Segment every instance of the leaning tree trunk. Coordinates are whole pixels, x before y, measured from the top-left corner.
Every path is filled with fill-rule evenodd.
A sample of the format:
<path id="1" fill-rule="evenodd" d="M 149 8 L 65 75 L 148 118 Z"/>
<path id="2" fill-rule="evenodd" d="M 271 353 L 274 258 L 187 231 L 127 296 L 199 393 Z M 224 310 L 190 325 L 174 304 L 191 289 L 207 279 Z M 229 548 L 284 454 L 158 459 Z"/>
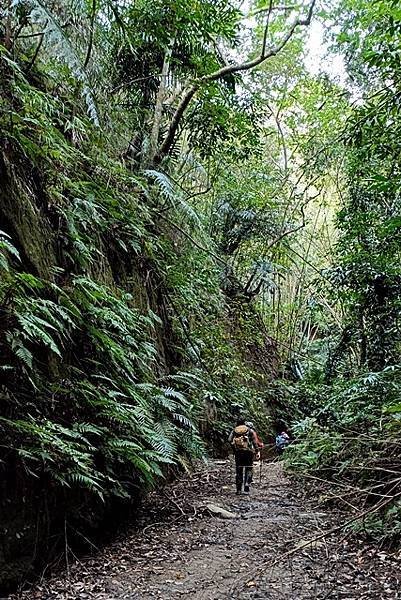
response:
<path id="1" fill-rule="evenodd" d="M 160 130 L 163 114 L 163 103 L 166 96 L 168 81 L 168 76 L 170 68 L 171 57 L 174 44 L 174 38 L 172 38 L 165 52 L 159 86 L 155 106 L 151 133 L 148 147 L 144 152 L 144 156 L 141 167 L 146 168 L 153 165 L 158 150 L 158 146 Z"/>

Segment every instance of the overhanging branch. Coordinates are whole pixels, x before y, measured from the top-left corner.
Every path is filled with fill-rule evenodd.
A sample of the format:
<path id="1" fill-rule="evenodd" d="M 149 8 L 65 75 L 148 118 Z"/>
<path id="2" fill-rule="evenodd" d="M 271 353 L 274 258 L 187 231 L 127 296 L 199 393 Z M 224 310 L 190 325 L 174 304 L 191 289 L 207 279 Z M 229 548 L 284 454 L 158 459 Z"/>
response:
<path id="1" fill-rule="evenodd" d="M 154 161 L 158 162 L 171 151 L 182 118 L 191 101 L 203 84 L 218 80 L 228 75 L 253 69 L 276 55 L 283 49 L 294 34 L 298 27 L 310 25 L 316 0 L 312 0 L 305 18 L 297 18 L 279 43 L 272 48 L 267 49 L 267 33 L 269 25 L 269 17 L 265 27 L 264 37 L 260 54 L 254 59 L 240 63 L 232 63 L 224 66 L 212 73 L 204 76 L 195 81 L 190 87 L 185 90 L 171 121 L 168 131 Z M 272 10 L 272 1 L 270 5 Z"/>

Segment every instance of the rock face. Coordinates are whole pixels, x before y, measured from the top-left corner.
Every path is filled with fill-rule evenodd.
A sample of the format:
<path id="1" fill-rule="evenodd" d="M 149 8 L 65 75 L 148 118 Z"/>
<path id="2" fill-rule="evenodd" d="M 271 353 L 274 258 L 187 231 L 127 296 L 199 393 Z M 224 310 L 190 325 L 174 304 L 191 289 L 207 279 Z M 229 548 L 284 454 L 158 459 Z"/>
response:
<path id="1" fill-rule="evenodd" d="M 32 272 L 48 280 L 52 280 L 54 276 L 54 269 L 58 264 L 54 231 L 54 226 L 49 219 L 50 212 L 46 197 L 42 190 L 39 175 L 32 163 L 9 147 L 7 152 L 0 152 L 0 229 L 7 232 L 18 247 L 23 261 Z"/>

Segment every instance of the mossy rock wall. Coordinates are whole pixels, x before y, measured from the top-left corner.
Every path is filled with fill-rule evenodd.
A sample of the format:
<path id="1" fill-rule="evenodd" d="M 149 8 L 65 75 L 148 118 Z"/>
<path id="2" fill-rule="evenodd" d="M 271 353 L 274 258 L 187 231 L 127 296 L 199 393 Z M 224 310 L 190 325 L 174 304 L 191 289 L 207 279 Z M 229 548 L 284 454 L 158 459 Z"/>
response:
<path id="1" fill-rule="evenodd" d="M 8 234 L 18 248 L 23 261 L 34 273 L 50 281 L 54 276 L 54 268 L 58 263 L 56 255 L 55 231 L 48 217 L 48 211 L 47 198 L 40 186 L 39 175 L 37 170 L 33 164 L 7 144 L 0 154 L 0 228 Z"/>
<path id="2" fill-rule="evenodd" d="M 88 492 L 57 488 L 44 473 L 38 478 L 30 477 L 16 450 L 1 449 L 0 454 L 0 595 L 8 592 L 19 582 L 31 577 L 35 569 L 52 558 L 55 548 L 62 547 L 66 528 L 71 544 L 80 543 L 79 531 L 91 536 L 113 523 L 113 515 L 118 514 L 119 518 L 131 511 L 139 500 L 142 492 L 133 486 L 130 500 L 120 501 L 112 498 L 102 502 Z M 21 150 L 8 144 L 4 144 L 0 156 L 0 230 L 7 234 L 18 251 L 21 260 L 13 260 L 13 268 L 33 275 L 67 290 L 71 283 L 71 259 L 66 260 L 63 239 L 67 239 L 62 217 L 46 192 L 46 184 L 36 165 L 25 156 Z M 157 286 L 154 273 L 150 275 L 139 258 L 120 255 L 106 234 L 97 238 L 99 257 L 86 271 L 93 280 L 113 289 L 124 289 L 132 295 L 133 302 L 139 311 L 144 313 L 149 309 L 160 316 L 160 322 L 154 330 L 154 342 L 158 352 L 155 368 L 157 377 L 167 372 L 172 360 L 169 344 L 172 333 L 165 304 Z M 0 416 L 19 419 L 26 394 L 35 397 L 35 391 L 23 387 L 21 369 L 13 372 L 7 371 L 1 374 L 1 396 L 3 403 Z M 51 353 L 42 351 L 40 370 L 52 384 L 67 378 L 71 365 L 79 363 L 80 357 L 76 355 L 78 349 L 84 357 L 87 350 L 84 344 L 81 348 L 65 348 L 62 360 Z M 5 337 L 12 324 L 7 315 L 0 324 L 3 349 L 7 344 Z M 44 408 L 44 415 L 49 414 L 50 408 Z M 31 401 L 27 412 L 34 410 Z M 4 433 L 4 427 L 0 424 L 0 433 Z"/>

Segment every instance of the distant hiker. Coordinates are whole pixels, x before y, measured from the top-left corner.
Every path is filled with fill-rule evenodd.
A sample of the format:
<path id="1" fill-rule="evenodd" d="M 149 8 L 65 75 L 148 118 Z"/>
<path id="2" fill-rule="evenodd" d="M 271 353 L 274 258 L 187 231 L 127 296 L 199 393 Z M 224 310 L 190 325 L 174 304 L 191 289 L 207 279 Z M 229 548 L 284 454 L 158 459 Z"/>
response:
<path id="1" fill-rule="evenodd" d="M 239 418 L 235 427 L 230 434 L 229 439 L 234 451 L 236 470 L 236 493 L 241 494 L 243 488 L 244 493 L 249 493 L 252 480 L 254 453 L 258 448 L 257 440 L 255 431 L 246 425 L 244 419 Z"/>
<path id="2" fill-rule="evenodd" d="M 285 448 L 289 445 L 290 441 L 289 435 L 284 431 L 283 431 L 277 435 L 275 440 L 275 444 L 277 452 L 280 455 L 284 452 Z"/>

